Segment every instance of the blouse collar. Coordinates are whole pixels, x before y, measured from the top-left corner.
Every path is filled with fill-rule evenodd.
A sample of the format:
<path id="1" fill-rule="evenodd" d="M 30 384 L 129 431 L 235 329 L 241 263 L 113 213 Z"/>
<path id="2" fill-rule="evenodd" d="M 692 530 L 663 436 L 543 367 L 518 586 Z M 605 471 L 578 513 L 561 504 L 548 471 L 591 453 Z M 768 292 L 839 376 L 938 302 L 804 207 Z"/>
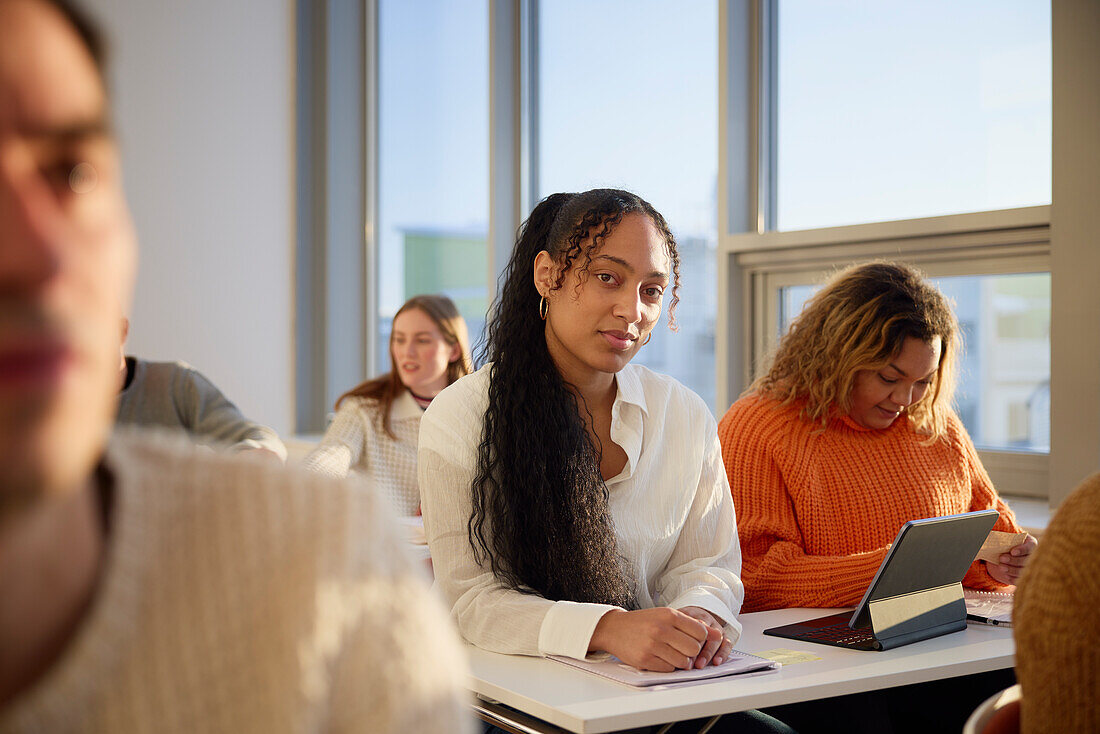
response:
<path id="1" fill-rule="evenodd" d="M 636 406 L 644 413 L 648 414 L 644 389 L 637 370 L 633 365 L 627 365 L 615 375 L 617 390 L 613 408 L 613 413 L 621 402 Z"/>
<path id="2" fill-rule="evenodd" d="M 611 439 L 627 453 L 627 463 L 618 475 L 607 482 L 608 485 L 632 477 L 640 461 L 644 431 L 644 420 L 648 414 L 645 393 L 637 368 L 629 364 L 615 375 L 617 390 L 612 409 Z"/>
<path id="3" fill-rule="evenodd" d="M 400 393 L 394 400 L 391 406 L 390 415 L 391 421 L 403 420 L 413 418 L 421 418 L 423 411 L 412 396 L 408 389 L 403 389 Z"/>

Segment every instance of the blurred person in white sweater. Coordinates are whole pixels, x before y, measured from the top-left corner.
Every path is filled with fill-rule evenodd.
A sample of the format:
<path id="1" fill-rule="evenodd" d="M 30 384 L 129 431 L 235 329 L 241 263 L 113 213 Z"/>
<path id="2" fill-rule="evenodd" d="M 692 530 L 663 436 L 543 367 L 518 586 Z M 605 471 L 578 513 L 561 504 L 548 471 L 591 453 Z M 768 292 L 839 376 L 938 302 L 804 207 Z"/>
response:
<path id="1" fill-rule="evenodd" d="M 462 652 L 444 614 L 394 537 L 384 507 L 358 485 L 284 470 L 273 463 L 201 452 L 168 439 L 108 439 L 115 411 L 119 321 L 130 295 L 136 244 L 122 189 L 117 149 L 109 130 L 99 44 L 93 30 L 65 3 L 47 0 L 0 0 L 0 732 L 61 731 L 467 731 Z"/>

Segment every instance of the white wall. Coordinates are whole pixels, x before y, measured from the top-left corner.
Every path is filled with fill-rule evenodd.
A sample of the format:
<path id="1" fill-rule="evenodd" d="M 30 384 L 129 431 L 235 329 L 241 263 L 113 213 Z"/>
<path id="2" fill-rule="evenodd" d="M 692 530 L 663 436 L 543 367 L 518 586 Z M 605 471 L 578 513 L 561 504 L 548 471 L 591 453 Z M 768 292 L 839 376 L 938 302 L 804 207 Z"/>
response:
<path id="1" fill-rule="evenodd" d="M 128 352 L 148 358 L 187 360 L 211 378 L 248 416 L 287 434 L 293 425 L 293 103 L 293 3 L 288 0 L 85 0 L 86 9 L 106 31 L 110 45 L 109 77 L 129 199 L 140 239 L 140 263 Z"/>

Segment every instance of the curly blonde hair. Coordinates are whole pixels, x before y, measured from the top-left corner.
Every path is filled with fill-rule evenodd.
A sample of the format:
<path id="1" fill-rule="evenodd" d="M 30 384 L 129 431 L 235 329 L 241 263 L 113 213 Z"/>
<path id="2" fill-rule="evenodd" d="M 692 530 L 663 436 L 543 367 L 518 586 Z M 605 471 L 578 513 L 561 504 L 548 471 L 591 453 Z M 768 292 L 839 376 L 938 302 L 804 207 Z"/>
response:
<path id="1" fill-rule="evenodd" d="M 884 368 L 899 353 L 906 338 L 913 337 L 929 343 L 937 336 L 941 341 L 940 362 L 930 390 L 906 411 L 915 428 L 935 441 L 944 435 L 954 391 L 959 335 L 958 323 L 948 301 L 918 270 L 904 264 L 877 262 L 852 266 L 835 274 L 807 304 L 780 341 L 767 372 L 748 389 L 787 403 L 803 400 L 802 416 L 825 427 L 831 416 L 848 413 L 857 372 Z"/>

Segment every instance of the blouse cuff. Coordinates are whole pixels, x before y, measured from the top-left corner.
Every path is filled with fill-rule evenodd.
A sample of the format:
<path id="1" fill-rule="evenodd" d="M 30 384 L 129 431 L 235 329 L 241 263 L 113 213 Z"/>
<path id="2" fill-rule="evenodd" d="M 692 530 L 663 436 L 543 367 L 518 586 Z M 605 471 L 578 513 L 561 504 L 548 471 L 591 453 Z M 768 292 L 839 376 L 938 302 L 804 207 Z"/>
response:
<path id="1" fill-rule="evenodd" d="M 724 632 L 726 636 L 732 643 L 736 644 L 741 636 L 742 625 L 728 608 L 712 595 L 706 592 L 698 590 L 690 590 L 677 597 L 669 606 L 676 609 L 692 606 L 704 609 L 725 623 Z"/>
<path id="2" fill-rule="evenodd" d="M 544 618 L 540 628 L 538 643 L 539 652 L 543 655 L 560 655 L 582 660 L 587 656 L 589 643 L 599 621 L 607 612 L 619 608 L 612 605 L 563 601 L 556 601 L 550 608 Z"/>

